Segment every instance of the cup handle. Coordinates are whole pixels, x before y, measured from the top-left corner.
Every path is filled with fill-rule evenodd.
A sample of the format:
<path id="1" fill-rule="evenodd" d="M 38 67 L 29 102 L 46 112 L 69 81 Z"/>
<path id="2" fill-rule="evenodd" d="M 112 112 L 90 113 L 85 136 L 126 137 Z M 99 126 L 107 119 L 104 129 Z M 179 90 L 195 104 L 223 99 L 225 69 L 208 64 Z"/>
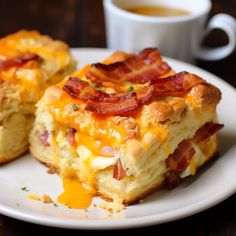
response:
<path id="1" fill-rule="evenodd" d="M 223 59 L 232 53 L 236 47 L 236 21 L 232 16 L 225 14 L 218 14 L 214 16 L 213 16 L 209 22 L 206 29 L 204 35 L 210 34 L 208 33 L 214 29 L 220 29 L 224 31 L 227 34 L 229 41 L 227 45 L 219 47 L 212 49 L 204 47 L 201 47 L 197 50 L 196 57 L 200 59 L 208 60 L 210 61 Z"/>

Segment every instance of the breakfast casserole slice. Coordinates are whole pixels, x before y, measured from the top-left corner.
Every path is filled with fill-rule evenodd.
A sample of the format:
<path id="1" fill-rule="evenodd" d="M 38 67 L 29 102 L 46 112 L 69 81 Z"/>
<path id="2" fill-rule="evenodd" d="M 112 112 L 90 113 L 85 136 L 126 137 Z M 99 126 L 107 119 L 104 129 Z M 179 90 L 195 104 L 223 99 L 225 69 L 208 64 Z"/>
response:
<path id="1" fill-rule="evenodd" d="M 223 125 L 217 124 L 216 111 L 216 106 L 221 97 L 220 90 L 198 76 L 187 72 L 175 73 L 167 63 L 163 61 L 157 49 L 147 48 L 136 54 L 128 54 L 121 52 L 116 52 L 103 62 L 89 65 L 65 78 L 63 82 L 48 88 L 43 97 L 37 105 L 36 120 L 30 138 L 32 155 L 52 169 L 56 170 L 64 180 L 65 189 L 73 186 L 70 181 L 79 181 L 82 190 L 91 196 L 98 195 L 107 200 L 120 201 L 125 204 L 132 204 L 158 189 L 166 182 L 171 187 L 177 184 L 181 178 L 195 174 L 197 168 L 202 165 L 217 152 L 217 140 L 216 133 Z M 72 201 L 64 195 L 60 200 L 73 208 Z"/>
<path id="2" fill-rule="evenodd" d="M 33 124 L 35 108 L 35 104 L 42 96 L 45 89 L 52 84 L 57 83 L 74 70 L 76 64 L 69 51 L 68 47 L 64 42 L 52 40 L 50 37 L 42 35 L 35 31 L 25 31 L 23 30 L 0 39 L 0 164 L 9 161 L 17 157 L 28 149 L 28 136 Z"/>

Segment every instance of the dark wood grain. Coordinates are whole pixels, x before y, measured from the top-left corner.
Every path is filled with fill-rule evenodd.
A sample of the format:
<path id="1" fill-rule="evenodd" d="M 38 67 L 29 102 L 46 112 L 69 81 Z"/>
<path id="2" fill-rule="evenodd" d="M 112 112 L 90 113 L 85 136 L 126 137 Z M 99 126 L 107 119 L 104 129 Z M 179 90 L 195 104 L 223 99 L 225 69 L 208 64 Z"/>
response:
<path id="1" fill-rule="evenodd" d="M 3 226 L 4 220 L 4 216 L 0 215 L 0 236 L 4 235 L 3 234 Z"/>
<path id="2" fill-rule="evenodd" d="M 106 47 L 104 20 L 102 4 L 102 0 L 52 0 L 48 1 L 32 0 L 23 0 L 19 1 L 15 0 L 0 0 L 0 37 L 21 29 L 36 29 L 55 38 L 66 41 L 72 47 Z M 118 231 L 112 232 L 112 234 L 126 234 L 135 235 L 138 233 L 144 234 L 167 235 L 221 236 L 230 236 L 236 235 L 236 193 L 233 196 L 214 207 L 201 213 L 173 222 L 151 227 Z M 20 221 L 4 216 L 0 216 L 0 236 L 7 236 L 50 235 L 59 234 L 62 235 L 87 235 L 88 231 L 69 230 L 52 228 L 28 223 Z M 232 85 L 236 88 L 236 54 L 235 52 L 230 56 L 223 60 L 211 62 L 197 60 L 197 65 L 217 75 Z M 236 0 L 213 0 L 213 8 L 210 15 L 223 12 L 236 17 Z M 215 29 L 203 42 L 203 44 L 212 47 L 223 45 L 227 43 L 227 38 L 223 32 Z M 95 235 L 110 235 L 111 231 L 98 231 Z"/>
<path id="3" fill-rule="evenodd" d="M 105 35 L 105 31 L 103 15 L 102 1 L 100 0 L 93 1 L 89 0 L 52 0 L 48 1 L 32 0 L 23 0 L 19 1 L 15 0 L 11 1 L 5 0 L 0 0 L 0 7 L 1 11 L 0 18 L 1 25 L 0 36 L 1 37 L 19 30 L 22 29 L 36 29 L 45 34 L 47 34 L 55 38 L 66 41 L 71 47 L 106 47 Z"/>

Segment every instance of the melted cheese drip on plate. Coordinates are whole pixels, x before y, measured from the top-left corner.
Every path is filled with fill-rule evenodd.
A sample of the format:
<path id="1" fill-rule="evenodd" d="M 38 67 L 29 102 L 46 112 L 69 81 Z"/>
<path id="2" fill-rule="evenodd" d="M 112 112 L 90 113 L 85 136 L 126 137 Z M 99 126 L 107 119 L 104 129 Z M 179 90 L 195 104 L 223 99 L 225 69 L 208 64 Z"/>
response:
<path id="1" fill-rule="evenodd" d="M 63 193 L 59 195 L 57 199 L 59 203 L 63 204 L 70 208 L 77 209 L 87 209 L 90 205 L 92 201 L 92 199 L 94 195 L 81 184 L 78 180 L 69 178 L 65 178 L 63 181 L 63 185 L 64 191 Z"/>

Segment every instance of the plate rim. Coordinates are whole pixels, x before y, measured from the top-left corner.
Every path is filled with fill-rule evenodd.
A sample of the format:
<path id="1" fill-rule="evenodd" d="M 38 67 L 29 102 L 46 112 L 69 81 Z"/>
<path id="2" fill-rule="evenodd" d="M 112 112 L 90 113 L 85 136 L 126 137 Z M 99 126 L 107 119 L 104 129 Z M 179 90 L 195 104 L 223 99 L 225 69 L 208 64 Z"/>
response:
<path id="1" fill-rule="evenodd" d="M 234 194 L 236 190 L 234 187 L 225 194 L 225 192 L 220 192 L 217 196 L 217 194 L 212 197 L 205 200 L 199 201 L 194 204 L 189 205 L 181 209 L 181 214 L 175 210 L 170 211 L 161 214 L 162 218 L 157 220 L 157 214 L 149 216 L 145 216 L 133 218 L 127 218 L 119 220 L 107 220 L 109 219 L 101 220 L 85 220 L 81 219 L 79 220 L 75 219 L 57 218 L 50 216 L 45 216 L 43 218 L 37 214 L 31 214 L 26 211 L 23 212 L 17 209 L 10 207 L 5 207 L 0 202 L 0 213 L 6 216 L 11 217 L 15 219 L 20 220 L 31 223 L 52 227 L 72 229 L 95 230 L 125 229 L 132 228 L 142 227 L 161 224 L 171 222 L 175 220 L 182 219 L 195 214 L 199 213 L 212 207 L 216 205 Z"/>
<path id="2" fill-rule="evenodd" d="M 112 220 L 108 219 L 102 220 L 87 220 L 79 219 L 81 220 L 73 219 L 57 218 L 53 216 L 43 216 L 39 214 L 35 213 L 31 214 L 30 212 L 26 210 L 22 212 L 20 209 L 16 209 L 12 207 L 8 207 L 0 202 L 0 213 L 7 216 L 20 220 L 36 224 L 48 226 L 53 227 L 73 229 L 100 230 L 118 229 L 122 229 L 133 228 L 165 223 L 187 217 L 203 211 L 212 207 L 216 205 L 232 195 L 236 192 L 236 186 L 232 186 L 232 188 L 227 189 L 227 191 L 218 192 L 210 198 L 204 199 L 193 204 L 182 207 L 180 211 L 176 210 L 172 210 L 165 212 L 161 212 L 161 217 L 157 214 L 142 216 L 137 217 L 133 218 L 116 219 Z M 232 86 L 217 76 L 209 72 L 194 65 L 175 59 L 167 57 L 163 57 L 171 63 L 179 64 L 185 66 L 191 70 L 191 68 L 207 75 L 208 76 L 218 80 L 228 89 L 229 89 L 236 94 L 236 89 Z M 97 53 L 107 53 L 115 51 L 110 49 L 104 48 L 71 48 L 72 53 L 84 52 Z"/>

